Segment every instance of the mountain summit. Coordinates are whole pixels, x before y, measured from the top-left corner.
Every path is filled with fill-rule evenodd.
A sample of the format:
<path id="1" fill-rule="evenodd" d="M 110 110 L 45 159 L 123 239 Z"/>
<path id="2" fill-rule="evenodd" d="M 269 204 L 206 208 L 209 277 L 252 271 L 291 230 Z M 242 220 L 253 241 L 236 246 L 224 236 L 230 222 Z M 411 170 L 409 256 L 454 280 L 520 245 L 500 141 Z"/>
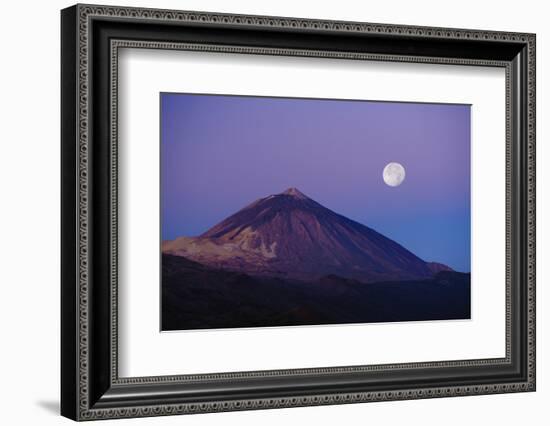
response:
<path id="1" fill-rule="evenodd" d="M 210 267 L 246 273 L 250 275 L 267 276 L 310 281 L 329 275 L 366 282 L 403 280 L 429 278 L 435 274 L 432 266 L 392 240 L 370 228 L 334 212 L 311 199 L 295 188 L 289 188 L 284 192 L 259 199 L 227 218 L 198 237 L 181 237 L 171 241 L 164 241 L 162 247 L 163 253 L 181 256 Z"/>
<path id="2" fill-rule="evenodd" d="M 292 187 L 281 193 L 281 195 L 286 195 L 294 197 L 300 199 L 308 199 L 308 197 L 306 196 L 296 188 Z"/>

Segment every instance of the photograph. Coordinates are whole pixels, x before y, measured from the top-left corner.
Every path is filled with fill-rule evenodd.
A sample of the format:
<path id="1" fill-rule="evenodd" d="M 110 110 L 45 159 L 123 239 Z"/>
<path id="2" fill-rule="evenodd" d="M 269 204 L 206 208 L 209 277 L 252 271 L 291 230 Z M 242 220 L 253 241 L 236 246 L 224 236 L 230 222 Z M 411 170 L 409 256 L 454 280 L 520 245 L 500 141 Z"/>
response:
<path id="1" fill-rule="evenodd" d="M 29 355 L 44 340 L 56 343 L 48 358 L 39 363 L 44 373 L 34 387 L 36 411 L 55 411 L 74 421 L 171 416 L 210 413 L 206 421 L 232 415 L 236 424 L 280 424 L 281 408 L 328 406 L 318 410 L 297 410 L 291 424 L 332 422 L 363 414 L 383 423 L 425 422 L 426 398 L 435 424 L 452 412 L 458 425 L 469 424 L 489 413 L 503 425 L 539 418 L 546 394 L 536 387 L 541 375 L 536 335 L 548 321 L 537 321 L 537 226 L 537 191 L 545 185 L 536 175 L 537 106 L 537 78 L 546 71 L 536 47 L 550 40 L 548 26 L 538 8 L 520 5 L 512 11 L 499 5 L 455 8 L 451 14 L 401 1 L 401 8 L 378 2 L 349 9 L 336 2 L 330 11 L 293 1 L 292 7 L 201 5 L 205 10 L 164 9 L 162 4 L 124 6 L 88 4 L 64 5 L 53 26 L 44 5 L 32 24 L 55 41 L 51 52 L 38 42 L 35 55 L 19 55 L 29 69 L 59 56 L 41 92 L 30 84 L 35 99 L 59 100 L 60 108 L 41 110 L 30 127 L 28 114 L 21 114 L 10 140 L 34 140 L 41 151 L 30 156 L 29 143 L 6 144 L 22 148 L 23 162 L 14 161 L 9 183 L 44 164 L 54 172 L 60 204 L 42 188 L 47 172 L 32 182 L 6 212 L 37 212 L 19 201 L 32 200 L 39 206 L 55 205 L 52 225 L 38 226 L 57 235 L 32 239 L 49 243 L 59 239 L 58 260 L 36 255 L 37 266 L 29 269 L 28 238 L 22 238 L 36 221 L 3 220 L 16 236 L 10 250 L 23 260 L 10 282 L 24 290 L 20 297 L 9 297 L 12 318 L 28 317 Z M 21 96 L 22 78 L 14 85 L 14 112 L 27 111 L 29 96 Z M 48 267 L 59 273 L 60 293 L 42 284 Z M 18 283 L 26 271 L 35 271 L 36 290 Z M 60 134 L 60 149 L 48 145 L 47 128 Z M 22 315 L 16 300 L 31 301 L 32 315 Z M 61 312 L 48 323 L 44 309 L 59 306 Z M 34 329 L 43 323 L 57 332 L 57 337 Z M 32 412 L 24 405 L 14 404 L 14 416 Z M 7 389 L 29 386 L 16 376 Z M 343 405 L 369 403 L 367 411 Z M 25 39 L 38 33 L 12 31 Z M 21 326 L 7 328 L 22 336 Z"/>
<path id="2" fill-rule="evenodd" d="M 373 100 L 328 99 L 161 92 L 160 101 L 161 331 L 444 320 L 466 320 L 471 318 L 471 166 L 471 105 Z"/>

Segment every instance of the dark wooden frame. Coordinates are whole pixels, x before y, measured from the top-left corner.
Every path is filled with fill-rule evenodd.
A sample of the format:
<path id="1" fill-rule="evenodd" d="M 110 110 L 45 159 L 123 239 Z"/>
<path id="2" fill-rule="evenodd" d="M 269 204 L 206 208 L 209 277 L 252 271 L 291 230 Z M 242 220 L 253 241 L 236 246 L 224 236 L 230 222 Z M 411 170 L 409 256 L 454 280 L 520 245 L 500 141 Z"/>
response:
<path id="1" fill-rule="evenodd" d="M 535 391 L 535 35 L 529 34 L 236 15 L 81 5 L 63 9 L 61 16 L 62 40 L 62 119 L 62 274 L 61 411 L 64 416 L 77 420 L 282 407 L 526 391 Z M 358 60 L 382 60 L 505 67 L 507 77 L 507 166 L 507 227 L 506 231 L 507 323 L 506 358 L 368 366 L 329 366 L 319 369 L 263 371 L 189 376 L 119 378 L 117 362 L 117 283 L 116 279 L 117 237 L 116 107 L 117 51 L 120 47 L 209 50 L 272 55 L 314 56 Z"/>

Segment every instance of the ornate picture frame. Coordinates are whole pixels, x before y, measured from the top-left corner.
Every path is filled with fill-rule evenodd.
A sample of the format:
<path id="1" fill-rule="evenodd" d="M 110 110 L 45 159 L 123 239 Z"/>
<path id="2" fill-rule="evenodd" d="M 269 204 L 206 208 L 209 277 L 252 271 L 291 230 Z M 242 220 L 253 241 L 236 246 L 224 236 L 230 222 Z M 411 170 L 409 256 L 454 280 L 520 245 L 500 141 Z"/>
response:
<path id="1" fill-rule="evenodd" d="M 62 270 L 61 297 L 62 337 L 61 414 L 74 420 L 87 420 L 332 404 L 535 391 L 535 34 L 378 24 L 87 5 L 76 5 L 61 12 L 62 90 L 62 184 Z M 506 71 L 506 230 L 506 293 L 506 356 L 499 358 L 346 366 L 336 365 L 316 368 L 141 377 L 120 377 L 118 349 L 118 191 L 117 179 L 118 55 L 120 48 L 202 51 L 280 56 L 499 67 Z"/>

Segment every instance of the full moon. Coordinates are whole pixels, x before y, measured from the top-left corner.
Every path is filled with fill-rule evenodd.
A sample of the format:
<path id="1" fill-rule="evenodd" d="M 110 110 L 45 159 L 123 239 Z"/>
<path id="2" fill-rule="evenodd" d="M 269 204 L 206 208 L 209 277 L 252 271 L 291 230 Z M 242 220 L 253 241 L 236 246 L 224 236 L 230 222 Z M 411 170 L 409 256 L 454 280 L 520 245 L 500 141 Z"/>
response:
<path id="1" fill-rule="evenodd" d="M 405 177 L 405 171 L 404 167 L 400 164 L 395 162 L 389 162 L 385 167 L 383 171 L 383 179 L 385 183 L 389 186 L 394 187 L 398 186 L 404 181 Z"/>

